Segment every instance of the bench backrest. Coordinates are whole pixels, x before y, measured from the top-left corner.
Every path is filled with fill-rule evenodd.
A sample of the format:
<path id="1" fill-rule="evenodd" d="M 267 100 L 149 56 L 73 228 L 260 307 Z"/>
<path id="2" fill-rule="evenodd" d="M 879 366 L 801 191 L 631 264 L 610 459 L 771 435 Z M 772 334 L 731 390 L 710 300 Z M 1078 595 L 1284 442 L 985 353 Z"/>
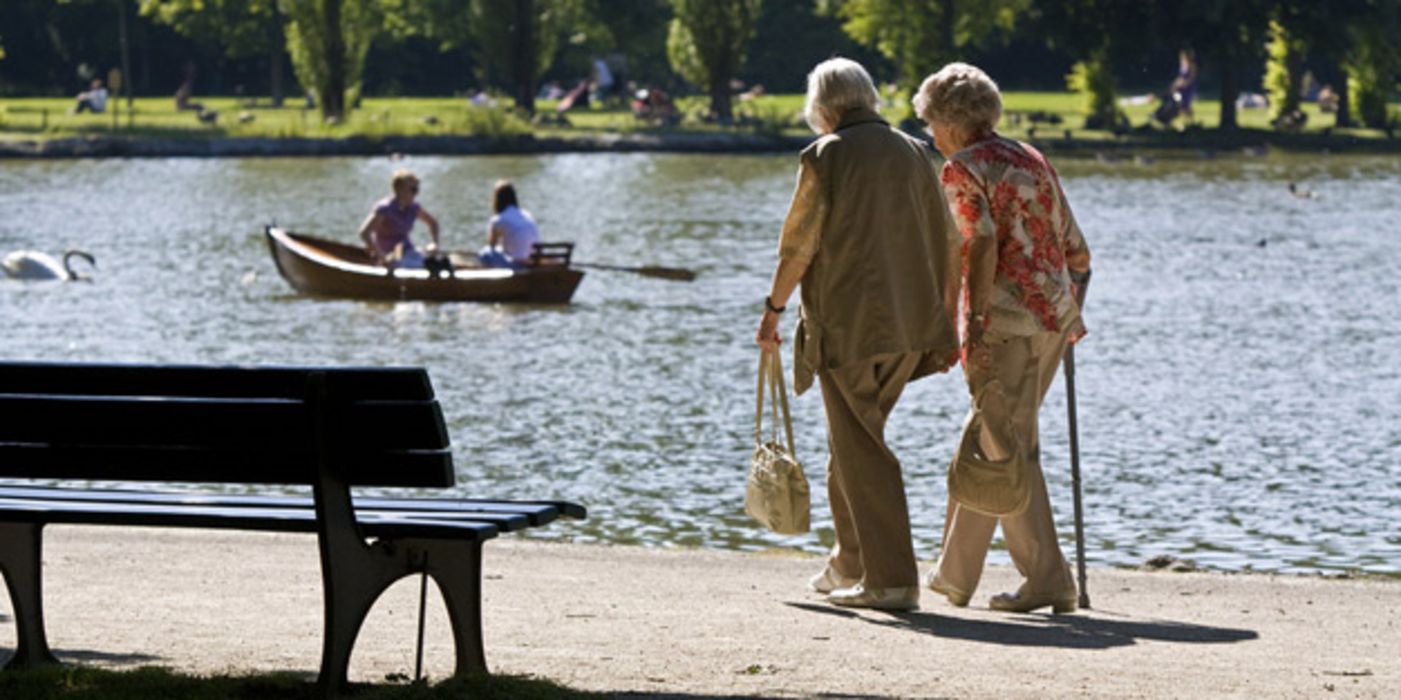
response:
<path id="1" fill-rule="evenodd" d="M 448 487 L 454 483 L 448 435 L 426 371 L 420 368 L 236 367 L 0 362 L 0 477 L 15 478 L 289 484 L 316 484 L 319 460 L 324 459 L 345 483 L 355 486 Z"/>

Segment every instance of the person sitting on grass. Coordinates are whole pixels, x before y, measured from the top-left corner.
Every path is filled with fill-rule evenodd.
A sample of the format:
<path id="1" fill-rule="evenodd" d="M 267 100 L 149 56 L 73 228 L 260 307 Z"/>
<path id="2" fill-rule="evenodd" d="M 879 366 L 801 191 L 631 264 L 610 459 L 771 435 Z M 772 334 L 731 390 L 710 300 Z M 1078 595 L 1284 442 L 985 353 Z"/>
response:
<path id="1" fill-rule="evenodd" d="M 89 90 L 79 93 L 76 97 L 76 102 L 73 112 L 79 114 L 88 111 L 95 113 L 102 113 L 108 100 L 109 94 L 102 81 L 95 78 L 91 81 L 91 86 Z"/>
<path id="2" fill-rule="evenodd" d="M 532 215 L 519 207 L 517 195 L 512 183 L 506 180 L 500 180 L 495 183 L 493 194 L 493 214 L 488 223 L 488 245 L 479 253 L 479 262 L 488 267 L 523 267 L 530 264 L 534 251 L 533 245 L 540 240 L 538 228 Z"/>
<path id="3" fill-rule="evenodd" d="M 390 268 L 425 268 L 425 256 L 414 248 L 409 234 L 416 220 L 422 220 L 428 227 L 432 241 L 425 250 L 430 257 L 437 253 L 440 239 L 438 221 L 415 201 L 419 188 L 419 180 L 413 172 L 402 169 L 395 172 L 391 181 L 393 194 L 375 203 L 372 211 L 361 226 L 360 235 L 372 260 L 377 264 Z"/>

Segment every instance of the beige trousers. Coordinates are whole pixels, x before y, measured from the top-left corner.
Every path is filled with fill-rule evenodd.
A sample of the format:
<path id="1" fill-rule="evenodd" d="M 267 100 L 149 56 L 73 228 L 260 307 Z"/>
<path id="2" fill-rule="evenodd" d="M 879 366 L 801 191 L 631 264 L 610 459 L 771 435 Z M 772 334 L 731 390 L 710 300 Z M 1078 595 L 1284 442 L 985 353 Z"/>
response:
<path id="1" fill-rule="evenodd" d="M 828 426 L 830 456 L 827 481 L 836 541 L 828 563 L 842 576 L 860 579 L 868 589 L 915 586 L 919 578 L 912 544 L 907 503 L 899 461 L 885 444 L 884 426 L 902 391 L 923 357 L 918 353 L 885 354 L 838 370 L 823 370 L 818 373 Z"/>
<path id="2" fill-rule="evenodd" d="M 937 574 L 942 585 L 970 596 L 977 588 L 994 531 L 999 521 L 1014 565 L 1026 580 L 1019 591 L 1031 595 L 1074 596 L 1075 584 L 1059 545 L 1039 457 L 1038 410 L 1063 358 L 1067 344 L 1066 333 L 1048 332 L 1030 336 L 988 336 L 993 361 L 991 369 L 968 373 L 970 392 L 975 396 L 972 412 L 982 411 L 978 421 L 968 420 L 965 429 L 979 429 L 978 446 L 988 458 L 1003 459 L 1020 445 L 1030 457 L 1030 503 L 1022 513 L 996 518 L 963 506 L 950 498 Z"/>

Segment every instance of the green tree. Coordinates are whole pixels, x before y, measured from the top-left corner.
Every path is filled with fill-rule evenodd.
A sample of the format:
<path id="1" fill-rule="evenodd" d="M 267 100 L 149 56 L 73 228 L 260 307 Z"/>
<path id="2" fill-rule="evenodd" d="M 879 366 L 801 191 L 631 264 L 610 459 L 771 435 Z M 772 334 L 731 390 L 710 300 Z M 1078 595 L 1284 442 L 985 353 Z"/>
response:
<path id="1" fill-rule="evenodd" d="M 288 47 L 294 70 L 300 83 L 313 91 L 324 120 L 334 122 L 344 119 L 348 104 L 359 94 L 365 56 L 383 19 L 383 13 L 375 0 L 279 0 L 279 8 L 288 21 L 285 29 Z"/>
<path id="2" fill-rule="evenodd" d="M 1125 122 L 1126 117 L 1117 102 L 1114 74 L 1107 47 L 1102 47 L 1074 64 L 1071 71 L 1066 77 L 1067 88 L 1084 96 L 1086 116 L 1085 127 L 1093 129 L 1111 129 Z"/>
<path id="3" fill-rule="evenodd" d="M 1390 31 L 1382 24 L 1368 23 L 1357 26 L 1355 33 L 1356 44 L 1345 62 L 1347 74 L 1347 93 L 1352 111 L 1367 127 L 1385 129 L 1393 125 L 1388 105 L 1397 88 L 1396 76 L 1401 70 L 1401 50 L 1396 46 L 1394 30 Z"/>
<path id="4" fill-rule="evenodd" d="M 1301 82 L 1305 45 L 1297 36 L 1292 34 L 1279 19 L 1272 19 L 1269 26 L 1269 41 L 1267 45 L 1267 60 L 1263 86 L 1270 102 L 1271 120 L 1274 121 L 1298 111 L 1301 103 Z"/>
<path id="5" fill-rule="evenodd" d="M 265 56 L 268 62 L 271 95 L 274 106 L 281 106 L 283 99 L 283 68 L 287 42 L 283 28 L 284 21 L 278 8 L 278 0 L 140 0 L 140 14 L 164 25 L 200 44 L 221 47 L 227 57 L 235 59 Z"/>
<path id="6" fill-rule="evenodd" d="M 858 43 L 878 51 L 895 65 L 901 87 L 912 92 L 926 76 L 952 61 L 971 48 L 979 46 L 996 33 L 1008 36 L 1031 5 L 1030 0 L 818 0 L 818 9 L 842 19 L 842 30 Z"/>
<path id="7" fill-rule="evenodd" d="M 469 47 L 475 55 L 479 71 L 478 79 L 487 84 L 509 86 L 519 107 L 529 113 L 533 113 L 537 81 L 551 66 L 559 49 L 563 33 L 580 22 L 585 15 L 585 6 L 582 0 L 397 0 L 391 4 L 389 28 L 395 36 L 421 35 L 438 42 L 443 49 Z"/>
<path id="8" fill-rule="evenodd" d="M 761 8 L 761 0 L 671 0 L 675 15 L 668 28 L 667 53 L 672 68 L 688 82 L 705 90 L 710 98 L 710 116 L 722 123 L 730 123 L 732 119 L 730 82 L 743 65 L 748 44 L 754 35 Z"/>
<path id="9" fill-rule="evenodd" d="M 1216 75 L 1220 94 L 1219 130 L 1228 131 L 1238 128 L 1236 101 L 1240 93 L 1238 65 L 1254 64 L 1262 58 L 1261 47 L 1265 39 L 1271 8 L 1279 0 L 1179 0 L 1154 3 L 1155 16 L 1152 23 L 1156 34 L 1176 44 L 1178 48 L 1195 48 L 1199 62 L 1199 76 L 1209 71 Z"/>
<path id="10" fill-rule="evenodd" d="M 1030 30 L 1042 36 L 1050 48 L 1064 51 L 1077 61 L 1078 67 L 1067 77 L 1070 84 L 1086 91 L 1089 108 L 1085 124 L 1087 128 L 1120 129 L 1126 124 L 1118 103 L 1113 67 L 1138 58 L 1149 42 L 1151 3 L 1123 2 L 1116 0 L 1065 0 L 1064 2 L 1036 4 Z"/>

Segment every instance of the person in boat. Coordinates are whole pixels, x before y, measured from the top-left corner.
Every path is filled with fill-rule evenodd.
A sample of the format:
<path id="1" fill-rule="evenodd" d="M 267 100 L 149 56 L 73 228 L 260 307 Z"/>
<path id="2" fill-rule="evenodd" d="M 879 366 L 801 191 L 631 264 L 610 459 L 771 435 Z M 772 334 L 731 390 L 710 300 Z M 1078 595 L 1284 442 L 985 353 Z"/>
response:
<path id="1" fill-rule="evenodd" d="M 1090 253 L 1053 166 L 1030 145 L 1000 136 L 995 130 L 1003 109 L 999 88 L 984 71 L 965 63 L 951 63 L 924 80 L 913 100 L 915 112 L 928 126 L 936 147 L 946 159 L 940 179 L 961 237 L 963 286 L 962 359 L 971 404 L 949 476 L 949 497 L 940 558 L 925 584 L 957 606 L 967 606 L 978 585 L 995 528 L 1000 524 L 1012 561 L 1025 580 L 1017 591 L 993 596 L 991 609 L 1023 613 L 1049 606 L 1057 613 L 1076 609 L 1077 587 L 1060 548 L 1040 460 L 1037 415 L 1069 345 L 1084 335 L 1079 293 L 1090 278 Z"/>
<path id="2" fill-rule="evenodd" d="M 529 212 L 519 207 L 516 191 L 512 183 L 506 180 L 500 180 L 495 183 L 492 199 L 493 214 L 488 223 L 488 245 L 479 253 L 479 261 L 487 267 L 523 267 L 529 265 L 534 251 L 533 245 L 540 240 L 538 228 L 535 221 Z"/>
<path id="3" fill-rule="evenodd" d="M 403 168 L 394 173 L 391 182 L 393 194 L 377 202 L 361 227 L 360 236 L 375 263 L 388 267 L 421 268 L 425 267 L 425 256 L 413 246 L 410 235 L 414 223 L 421 220 L 427 225 L 432 240 L 425 250 L 428 256 L 436 255 L 439 247 L 439 223 L 415 201 L 419 190 L 419 178 L 412 172 Z"/>
<path id="4" fill-rule="evenodd" d="M 959 345 L 954 322 L 959 285 L 957 234 L 938 179 L 933 153 L 925 144 L 894 128 L 876 112 L 880 97 L 867 71 L 855 61 L 839 58 L 819 63 L 808 77 L 806 120 L 820 138 L 801 152 L 797 185 L 779 240 L 778 260 L 755 341 L 766 351 L 776 351 L 780 341 L 778 325 L 795 287 L 801 286 L 801 307 L 795 338 L 795 392 L 804 393 L 817 379 L 825 408 L 830 450 L 827 483 L 836 541 L 824 568 L 809 580 L 809 587 L 838 606 L 901 609 L 918 607 L 919 581 L 900 461 L 886 443 L 884 427 L 906 383 L 953 366 Z"/>

